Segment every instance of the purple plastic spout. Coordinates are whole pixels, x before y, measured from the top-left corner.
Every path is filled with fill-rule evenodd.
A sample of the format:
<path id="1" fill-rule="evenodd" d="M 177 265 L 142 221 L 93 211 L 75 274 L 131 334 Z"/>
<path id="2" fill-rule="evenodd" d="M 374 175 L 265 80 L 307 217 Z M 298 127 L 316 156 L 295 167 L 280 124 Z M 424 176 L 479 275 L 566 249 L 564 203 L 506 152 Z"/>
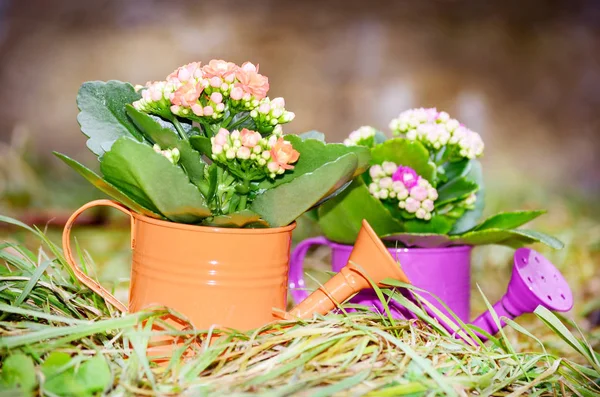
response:
<path id="1" fill-rule="evenodd" d="M 540 304 L 553 311 L 565 312 L 571 309 L 573 305 L 572 291 L 563 276 L 553 264 L 539 253 L 529 248 L 520 248 L 515 252 L 514 259 L 513 272 L 506 293 L 499 302 L 493 305 L 493 309 L 496 313 L 501 327 L 506 325 L 502 318 L 505 317 L 511 320 L 523 314 L 533 312 Z M 488 310 L 474 320 L 472 324 L 492 335 L 496 334 L 499 330 L 499 326 L 494 319 L 492 313 Z M 484 342 L 487 338 L 482 335 L 478 335 Z"/>

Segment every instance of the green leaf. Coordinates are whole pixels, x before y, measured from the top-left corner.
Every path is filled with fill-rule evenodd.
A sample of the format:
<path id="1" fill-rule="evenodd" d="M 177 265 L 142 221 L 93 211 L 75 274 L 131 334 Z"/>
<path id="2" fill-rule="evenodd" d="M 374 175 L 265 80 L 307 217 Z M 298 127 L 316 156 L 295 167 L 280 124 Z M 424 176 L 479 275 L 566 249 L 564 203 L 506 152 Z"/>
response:
<path id="1" fill-rule="evenodd" d="M 158 213 L 158 209 L 149 201 L 137 201 L 121 190 L 103 179 L 85 166 L 65 155 L 55 152 L 54 153 L 55 155 L 73 169 L 104 193 L 136 212 L 143 215 L 155 218 L 162 218 Z"/>
<path id="2" fill-rule="evenodd" d="M 370 156 L 368 148 L 358 146 L 348 147 L 342 144 L 332 143 L 327 144 L 321 141 L 314 139 L 302 139 L 298 135 L 285 135 L 285 139 L 290 142 L 293 146 L 300 154 L 298 161 L 294 165 L 294 169 L 286 172 L 286 173 L 274 180 L 267 179 L 260 183 L 259 188 L 264 189 L 271 189 L 291 181 L 303 175 L 314 171 L 328 163 L 333 162 L 345 155 L 351 153 L 357 157 L 357 167 L 353 172 L 352 177 L 361 174 L 368 168 Z M 327 194 L 332 193 L 335 189 L 335 185 L 333 190 Z"/>
<path id="3" fill-rule="evenodd" d="M 77 98 L 77 104 L 80 112 L 77 117 L 81 130 L 88 138 L 87 145 L 90 150 L 98 156 L 102 156 L 119 137 L 126 136 L 133 137 L 139 141 L 144 139 L 134 124 L 128 118 L 125 110 L 125 106 L 139 99 L 141 95 L 136 92 L 131 84 L 113 80 L 108 82 L 96 81 L 86 82 L 80 87 Z"/>
<path id="4" fill-rule="evenodd" d="M 202 136 L 192 136 L 189 141 L 192 147 L 209 158 L 212 154 L 212 145 L 209 138 Z"/>
<path id="5" fill-rule="evenodd" d="M 88 393 L 96 393 L 104 391 L 112 382 L 111 372 L 107 362 L 104 357 L 100 355 L 96 355 L 82 364 L 79 368 L 76 374 L 76 381 L 82 385 Z"/>
<path id="6" fill-rule="evenodd" d="M 494 244 L 507 246 L 513 248 L 518 248 L 535 243 L 540 242 L 554 249 L 561 249 L 564 245 L 561 241 L 544 233 L 531 230 L 523 230 L 488 229 L 469 232 L 459 236 L 452 236 L 453 245 L 483 245 Z"/>
<path id="7" fill-rule="evenodd" d="M 324 204 L 318 209 L 319 225 L 327 239 L 341 243 L 350 244 L 354 243 L 362 224 L 362 220 L 366 219 L 378 235 L 398 232 L 403 230 L 402 224 L 395 219 L 379 200 L 372 196 L 361 178 L 356 178 L 348 188 L 339 195 Z"/>
<path id="8" fill-rule="evenodd" d="M 314 139 L 318 140 L 322 142 L 325 142 L 325 134 L 321 132 L 315 130 L 311 130 L 298 135 L 302 140 L 310 139 Z"/>
<path id="9" fill-rule="evenodd" d="M 424 233 L 447 234 L 451 229 L 453 224 L 452 220 L 442 215 L 435 215 L 428 221 L 421 220 L 419 219 L 409 220 L 404 223 L 405 230 L 410 233 Z"/>
<path id="10" fill-rule="evenodd" d="M 461 234 L 475 227 L 482 215 L 485 205 L 485 189 L 483 179 L 483 173 L 481 163 L 477 160 L 470 160 L 470 168 L 466 176 L 466 179 L 477 184 L 479 188 L 476 193 L 476 201 L 473 209 L 468 210 L 455 222 L 450 234 Z"/>
<path id="11" fill-rule="evenodd" d="M 202 225 L 209 226 L 235 228 L 241 228 L 248 227 L 252 228 L 265 227 L 269 227 L 269 224 L 256 213 L 247 209 L 226 215 L 221 215 L 205 219 Z"/>
<path id="12" fill-rule="evenodd" d="M 533 211 L 524 211 L 506 212 L 497 214 L 488 218 L 482 223 L 475 227 L 475 230 L 482 230 L 495 228 L 496 229 L 513 229 L 521 226 L 546 213 L 546 210 L 535 210 Z"/>
<path id="13" fill-rule="evenodd" d="M 444 174 L 449 182 L 452 179 L 463 177 L 466 176 L 469 172 L 471 168 L 471 160 L 467 159 L 463 159 L 459 161 L 449 162 L 445 163 L 442 167 L 444 171 Z"/>
<path id="14" fill-rule="evenodd" d="M 219 166 L 215 163 L 213 163 L 209 168 L 209 178 L 208 183 L 209 189 L 207 195 L 206 193 L 206 198 L 207 202 L 211 203 L 216 193 L 218 185 L 218 173 L 219 169 L 218 168 Z"/>
<path id="15" fill-rule="evenodd" d="M 192 185 L 183 170 L 169 162 L 165 157 L 157 153 L 148 145 L 126 138 L 120 138 L 113 146 L 111 150 L 104 155 L 101 161 L 101 170 L 107 181 L 118 187 L 137 202 L 150 202 L 167 218 L 172 221 L 182 223 L 196 223 L 211 215 L 203 196 L 194 185 Z"/>
<path id="16" fill-rule="evenodd" d="M 487 230 L 474 231 L 459 235 L 452 236 L 428 233 L 392 233 L 381 236 L 388 241 L 397 241 L 407 246 L 411 246 L 425 248 L 431 248 L 462 245 L 478 246 L 481 245 L 498 245 L 507 246 L 513 248 L 518 248 L 535 243 L 542 243 L 554 249 L 561 249 L 564 245 L 561 241 L 553 237 L 543 233 L 531 230 L 517 229 L 512 230 L 496 229 L 485 229 Z"/>
<path id="17" fill-rule="evenodd" d="M 438 198 L 435 202 L 435 206 L 438 208 L 445 204 L 464 199 L 474 192 L 478 189 L 478 185 L 474 182 L 468 180 L 464 177 L 452 180 L 438 188 Z"/>
<path id="18" fill-rule="evenodd" d="M 383 144 L 378 145 L 371 150 L 372 159 L 370 164 L 381 164 L 385 161 L 390 161 L 400 165 L 411 167 L 422 177 L 434 185 L 435 182 L 436 168 L 434 164 L 429 161 L 429 151 L 419 142 L 401 138 L 396 138 L 385 141 Z"/>
<path id="19" fill-rule="evenodd" d="M 127 113 L 136 126 L 141 130 L 149 141 L 154 144 L 158 144 L 162 150 L 176 148 L 180 151 L 180 159 L 179 164 L 183 167 L 191 182 L 195 185 L 202 188 L 206 187 L 208 192 L 208 186 L 204 180 L 204 171 L 205 163 L 198 152 L 192 148 L 189 141 L 181 140 L 173 124 L 158 117 L 149 115 L 139 111 L 129 104 L 126 108 Z M 189 140 L 200 138 L 201 137 L 195 136 Z"/>
<path id="20" fill-rule="evenodd" d="M 289 182 L 265 191 L 257 196 L 252 203 L 250 208 L 257 213 L 273 227 L 284 226 L 289 224 L 309 209 L 334 187 L 344 181 L 350 180 L 358 164 L 357 156 L 353 153 L 347 153 L 336 160 L 325 164 L 311 172 L 301 175 Z"/>
<path id="21" fill-rule="evenodd" d="M 30 392 L 34 390 L 37 384 L 37 382 L 33 360 L 29 357 L 21 353 L 17 353 L 7 357 L 2 364 L 2 371 L 0 374 L 0 389 L 4 390 L 13 389 L 19 389 L 25 392 Z"/>

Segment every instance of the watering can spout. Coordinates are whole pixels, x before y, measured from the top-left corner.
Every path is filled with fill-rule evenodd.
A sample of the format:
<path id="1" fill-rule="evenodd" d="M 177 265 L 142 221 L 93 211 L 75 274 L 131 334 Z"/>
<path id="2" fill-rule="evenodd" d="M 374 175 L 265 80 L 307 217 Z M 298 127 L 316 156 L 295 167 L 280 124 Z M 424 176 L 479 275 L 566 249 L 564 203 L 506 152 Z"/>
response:
<path id="1" fill-rule="evenodd" d="M 288 313 L 273 312 L 276 317 L 290 320 L 297 319 L 309 319 L 316 313 L 324 315 L 353 295 L 364 289 L 372 287 L 372 283 L 378 284 L 386 278 L 393 278 L 406 283 L 410 282 L 398 263 L 394 259 L 367 221 L 363 220 L 357 239 L 346 266 L 326 283 L 311 294 Z"/>
<path id="2" fill-rule="evenodd" d="M 573 297 L 572 292 L 567 282 L 559 271 L 550 261 L 534 250 L 527 248 L 520 248 L 515 252 L 514 259 L 513 272 L 506 293 L 492 308 L 496 315 L 495 319 L 490 309 L 474 320 L 471 324 L 476 327 L 481 329 L 492 335 L 496 334 L 500 328 L 506 325 L 502 318 L 514 319 L 524 314 L 533 312 L 537 307 L 541 305 L 553 311 L 565 312 L 571 309 L 573 305 Z M 477 334 L 482 340 L 486 340 L 485 336 Z"/>

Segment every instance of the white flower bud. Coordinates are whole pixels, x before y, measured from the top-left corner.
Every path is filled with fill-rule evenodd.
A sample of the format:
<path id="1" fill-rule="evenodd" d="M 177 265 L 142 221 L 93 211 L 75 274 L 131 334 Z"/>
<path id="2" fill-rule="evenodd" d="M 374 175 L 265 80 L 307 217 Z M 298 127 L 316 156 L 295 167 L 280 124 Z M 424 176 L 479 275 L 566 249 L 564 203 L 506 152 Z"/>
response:
<path id="1" fill-rule="evenodd" d="M 369 190 L 371 194 L 374 194 L 379 191 L 379 185 L 376 183 L 371 183 L 369 186 Z"/>
<path id="2" fill-rule="evenodd" d="M 452 119 L 447 122 L 446 123 L 446 127 L 447 131 L 452 132 L 457 129 L 460 125 L 460 124 L 456 119 Z"/>
<path id="3" fill-rule="evenodd" d="M 261 157 L 261 158 L 258 159 L 258 163 L 260 166 L 264 166 L 266 164 L 266 160 L 265 159 Z"/>
<path id="4" fill-rule="evenodd" d="M 383 162 L 382 167 L 385 174 L 389 175 L 393 175 L 396 171 L 398 168 L 398 167 L 395 163 L 385 161 L 387 162 Z"/>
<path id="5" fill-rule="evenodd" d="M 230 159 L 234 159 L 236 157 L 236 153 L 235 150 L 230 148 L 226 152 L 226 158 L 232 160 Z"/>
<path id="6" fill-rule="evenodd" d="M 392 178 L 388 177 L 385 177 L 380 180 L 379 179 L 379 184 L 380 188 L 384 189 L 388 189 L 392 187 L 392 182 L 393 184 Z"/>
<path id="7" fill-rule="evenodd" d="M 426 214 L 426 212 L 423 208 L 419 208 L 415 213 L 415 216 L 419 219 L 424 219 Z"/>
<path id="8" fill-rule="evenodd" d="M 270 159 L 270 156 L 271 158 L 270 152 L 265 150 L 265 151 L 262 152 L 262 158 L 264 158 L 266 160 Z"/>
<path id="9" fill-rule="evenodd" d="M 438 197 L 438 193 L 436 189 L 432 187 L 428 189 L 428 198 L 433 201 L 435 201 Z"/>
<path id="10" fill-rule="evenodd" d="M 372 165 L 374 166 L 370 167 L 369 171 L 370 177 L 374 179 L 384 175 L 382 167 L 379 165 Z"/>
<path id="11" fill-rule="evenodd" d="M 387 199 L 389 195 L 389 191 L 386 189 L 382 189 L 377 193 L 379 198 L 382 199 Z"/>

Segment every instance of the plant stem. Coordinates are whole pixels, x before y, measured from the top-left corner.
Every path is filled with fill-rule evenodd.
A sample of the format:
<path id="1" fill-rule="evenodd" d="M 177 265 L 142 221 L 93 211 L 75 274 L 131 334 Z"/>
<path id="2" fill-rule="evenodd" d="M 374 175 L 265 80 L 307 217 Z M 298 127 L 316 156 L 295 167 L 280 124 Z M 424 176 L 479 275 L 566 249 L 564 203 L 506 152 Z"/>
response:
<path id="1" fill-rule="evenodd" d="M 243 181 L 243 185 L 248 191 L 240 197 L 240 202 L 238 206 L 238 210 L 241 211 L 246 209 L 248 193 L 249 193 L 250 181 L 250 179 L 244 179 Z"/>
<path id="2" fill-rule="evenodd" d="M 183 140 L 188 141 L 189 139 L 182 126 L 176 117 L 173 118 L 173 123 L 179 135 Z"/>

